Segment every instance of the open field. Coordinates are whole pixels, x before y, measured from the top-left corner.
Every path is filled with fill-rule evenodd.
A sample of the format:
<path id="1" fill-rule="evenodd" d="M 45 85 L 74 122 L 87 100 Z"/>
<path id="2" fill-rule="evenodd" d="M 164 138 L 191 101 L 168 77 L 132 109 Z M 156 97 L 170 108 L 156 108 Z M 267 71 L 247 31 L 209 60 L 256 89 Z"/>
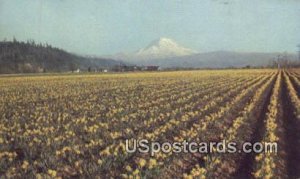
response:
<path id="1" fill-rule="evenodd" d="M 264 69 L 262 70 L 224 70 L 113 74 L 104 74 L 28 76 L 0 77 L 0 177 L 33 177 L 45 178 L 64 177 L 88 177 L 92 178 L 117 177 L 131 178 L 148 177 L 173 177 L 230 178 L 234 177 L 241 178 L 251 177 L 260 178 L 275 178 L 300 177 L 300 69 L 278 70 Z M 278 152 L 274 153 L 164 153 L 160 152 L 153 156 L 145 153 L 128 153 L 125 149 L 125 140 L 131 138 L 163 142 L 181 142 L 185 140 L 198 142 L 209 141 L 234 141 L 240 144 L 247 141 L 253 142 L 278 142 Z"/>

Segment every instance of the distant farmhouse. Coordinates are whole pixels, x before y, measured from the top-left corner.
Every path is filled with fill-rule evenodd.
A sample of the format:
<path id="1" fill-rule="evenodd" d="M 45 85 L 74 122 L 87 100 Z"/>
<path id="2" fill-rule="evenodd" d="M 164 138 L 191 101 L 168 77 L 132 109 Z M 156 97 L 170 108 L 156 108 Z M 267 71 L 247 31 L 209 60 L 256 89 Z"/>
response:
<path id="1" fill-rule="evenodd" d="M 87 71 L 88 72 L 105 72 L 103 73 L 112 72 L 130 72 L 147 71 L 157 71 L 159 70 L 159 66 L 145 66 L 129 65 L 125 65 L 121 64 L 123 65 L 116 65 L 112 67 L 100 68 L 95 68 L 89 67 Z M 87 70 L 82 70 L 78 68 L 79 69 L 75 69 L 71 72 L 75 73 L 78 73 L 86 71 Z"/>
<path id="2" fill-rule="evenodd" d="M 129 65 L 121 65 L 117 66 L 114 66 L 111 70 L 111 71 L 116 72 L 123 72 L 138 71 L 157 71 L 159 70 L 159 66 L 145 66 Z"/>
<path id="3" fill-rule="evenodd" d="M 159 66 L 145 66 L 145 71 L 157 71 L 159 68 Z"/>

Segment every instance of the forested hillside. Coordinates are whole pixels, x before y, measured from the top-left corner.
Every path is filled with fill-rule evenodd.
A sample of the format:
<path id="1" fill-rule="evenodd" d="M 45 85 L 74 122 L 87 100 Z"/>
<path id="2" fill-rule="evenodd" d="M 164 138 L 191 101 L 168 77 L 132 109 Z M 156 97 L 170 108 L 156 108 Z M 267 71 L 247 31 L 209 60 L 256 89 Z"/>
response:
<path id="1" fill-rule="evenodd" d="M 21 42 L 14 39 L 13 41 L 0 41 L 0 73 L 24 73 L 47 72 L 54 72 L 73 71 L 79 68 L 82 70 L 93 69 L 97 69 L 111 67 L 120 64 L 121 62 L 109 59 L 98 58 L 92 57 L 85 57 L 69 53 L 61 49 L 53 47 L 47 44 L 38 44 L 33 41 Z"/>

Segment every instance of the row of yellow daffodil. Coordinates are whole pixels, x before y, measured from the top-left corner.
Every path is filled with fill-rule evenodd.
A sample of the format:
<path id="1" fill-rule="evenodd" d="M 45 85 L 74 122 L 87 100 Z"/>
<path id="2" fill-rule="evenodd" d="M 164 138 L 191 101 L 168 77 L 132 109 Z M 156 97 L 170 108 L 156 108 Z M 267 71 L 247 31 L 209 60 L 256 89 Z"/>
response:
<path id="1" fill-rule="evenodd" d="M 283 75 L 286 82 L 289 93 L 288 92 L 289 97 L 295 108 L 295 115 L 299 120 L 300 118 L 300 101 L 299 97 L 297 93 L 297 91 L 294 87 L 290 79 L 290 78 L 286 72 L 284 72 Z M 299 94 L 299 91 L 298 92 Z"/>
<path id="2" fill-rule="evenodd" d="M 240 107 L 241 105 L 241 100 L 244 98 L 249 98 L 249 96 L 254 89 L 259 89 L 269 78 L 269 76 L 268 76 L 261 79 L 251 86 L 247 88 L 245 88 L 240 92 L 238 96 L 237 96 L 229 103 L 226 106 L 221 112 L 222 113 L 217 113 L 216 117 L 212 117 L 208 118 L 213 122 L 216 119 L 222 119 L 226 113 L 230 113 L 230 109 L 231 111 L 234 106 Z M 185 176 L 197 177 L 201 177 L 203 178 L 206 176 L 207 172 L 206 168 L 200 167 L 196 164 L 195 168 L 192 169 L 190 174 L 185 174 Z M 216 159 L 215 161 L 214 159 L 214 164 L 218 164 L 220 163 L 220 159 Z M 205 158 L 205 162 L 210 163 L 211 161 L 207 157 L 203 157 Z M 222 133 L 218 135 L 220 135 L 220 139 L 224 137 L 224 134 Z M 234 122 L 232 126 L 236 126 Z M 203 134 L 204 131 L 200 133 Z M 195 171 L 199 171 L 200 172 L 195 172 Z M 229 130 L 232 129 L 231 127 Z M 213 134 L 216 135 L 218 134 Z M 196 174 L 198 175 L 193 175 Z"/>
<path id="3" fill-rule="evenodd" d="M 268 108 L 268 113 L 266 114 L 265 131 L 262 143 L 269 142 L 274 142 L 278 143 L 279 141 L 279 134 L 281 129 L 282 131 L 281 121 L 280 121 L 282 116 L 281 111 L 281 103 L 280 98 L 282 83 L 282 73 L 281 71 L 277 77 L 273 91 Z M 270 179 L 280 175 L 278 172 L 280 168 L 280 167 L 276 165 L 279 165 L 283 159 L 279 158 L 278 154 L 273 151 L 273 154 L 269 151 L 266 152 L 258 154 L 255 158 L 256 162 L 256 168 L 253 174 L 255 178 L 265 178 Z M 281 176 L 284 176 L 284 174 L 281 170 Z"/>
<path id="4" fill-rule="evenodd" d="M 275 79 L 276 75 L 274 73 L 272 77 L 257 90 L 255 91 L 250 103 L 247 104 L 241 112 L 240 110 L 240 115 L 234 120 L 232 126 L 225 132 L 223 140 L 225 140 L 228 142 L 237 142 L 237 141 L 242 143 L 247 141 L 242 136 L 249 137 L 245 134 L 251 134 L 251 130 L 252 130 L 256 120 L 252 116 L 256 115 L 258 109 L 257 106 L 260 106 L 266 99 L 267 90 L 270 90 L 270 88 Z M 214 177 L 218 176 L 223 172 L 225 176 L 229 176 L 233 174 L 237 168 L 237 162 L 235 161 L 235 157 L 225 154 L 213 153 L 210 158 L 206 164 L 206 177 Z M 238 152 L 232 155 L 240 155 Z"/>
<path id="5" fill-rule="evenodd" d="M 224 103 L 224 99 L 226 98 L 230 99 L 232 98 L 227 98 L 230 96 L 239 94 L 240 90 L 244 89 L 246 86 L 250 86 L 254 84 L 251 83 L 258 82 L 261 77 L 259 77 L 248 81 L 243 80 L 234 84 L 233 86 L 230 86 L 231 88 L 227 94 L 223 93 L 224 95 L 222 99 L 222 97 L 218 97 L 211 103 L 212 105 L 208 104 L 209 108 L 205 108 L 199 109 L 198 116 L 192 116 L 192 118 L 197 118 L 201 119 L 193 122 L 191 127 L 186 129 L 186 128 L 182 129 L 178 134 L 178 136 L 173 136 L 173 141 L 180 142 L 187 138 L 192 140 L 195 136 L 200 134 L 206 130 L 206 128 L 198 128 L 197 123 L 199 123 L 198 125 L 202 125 L 206 126 L 213 122 L 213 120 L 202 120 L 200 114 L 204 115 L 205 114 L 205 110 L 203 109 L 212 109 L 212 107 L 215 107 L 222 108 L 218 105 L 222 104 L 221 106 L 224 104 L 222 103 L 226 104 L 228 110 L 229 110 L 232 103 L 228 102 L 229 103 Z M 164 160 L 165 162 L 167 158 L 170 158 L 171 154 L 166 154 L 158 153 L 155 157 L 158 162 L 159 165 L 157 167 L 164 165 Z M 210 113 L 208 117 L 210 117 L 215 114 Z M 262 84 L 264 80 L 261 80 Z M 149 158 L 150 161 L 153 158 Z M 226 112 L 222 111 L 224 115 L 224 113 Z M 209 119 L 205 117 L 204 119 Z M 157 140 L 156 138 L 153 140 Z M 266 79 L 267 77 L 263 78 Z"/>

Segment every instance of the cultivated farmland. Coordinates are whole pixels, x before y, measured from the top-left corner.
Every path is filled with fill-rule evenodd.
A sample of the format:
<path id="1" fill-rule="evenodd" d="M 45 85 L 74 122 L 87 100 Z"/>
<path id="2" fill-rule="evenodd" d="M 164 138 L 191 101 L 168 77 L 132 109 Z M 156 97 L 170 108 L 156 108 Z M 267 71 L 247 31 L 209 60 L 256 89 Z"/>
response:
<path id="1" fill-rule="evenodd" d="M 26 76 L 0 76 L 0 177 L 63 178 L 73 177 L 94 178 L 120 177 L 125 178 L 153 177 L 216 178 L 243 178 L 247 177 L 264 178 L 284 178 L 300 176 L 300 98 L 300 69 L 281 70 L 269 69 L 253 70 L 216 70 L 140 73 L 58 75 Z M 199 142 L 208 141 L 234 141 L 240 144 L 247 141 L 253 142 L 278 142 L 278 153 L 218 153 L 214 152 L 204 153 L 166 153 L 160 152 L 152 156 L 148 153 L 128 153 L 125 149 L 125 139 L 146 139 L 150 141 L 169 142 L 181 142 L 185 140 Z"/>

